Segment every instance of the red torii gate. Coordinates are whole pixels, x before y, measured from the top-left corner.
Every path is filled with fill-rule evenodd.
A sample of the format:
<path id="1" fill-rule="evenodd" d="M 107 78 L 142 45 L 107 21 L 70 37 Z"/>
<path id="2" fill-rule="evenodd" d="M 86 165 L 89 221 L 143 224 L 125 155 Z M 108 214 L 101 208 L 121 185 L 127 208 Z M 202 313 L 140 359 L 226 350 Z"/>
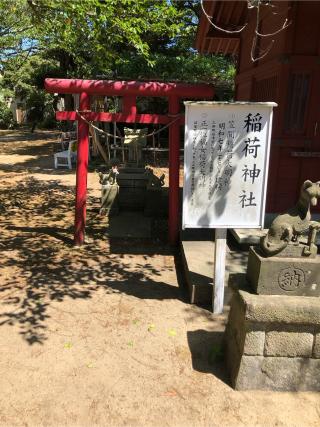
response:
<path id="1" fill-rule="evenodd" d="M 88 121 L 95 121 L 155 124 L 167 124 L 179 115 L 179 98 L 186 98 L 209 99 L 214 97 L 214 91 L 212 86 L 204 84 L 194 84 L 124 81 L 65 79 L 46 78 L 45 83 L 45 88 L 49 93 L 80 94 L 79 111 L 82 117 Z M 88 163 L 89 137 L 89 126 L 79 115 L 76 111 L 55 112 L 57 120 L 67 120 L 78 121 L 78 137 L 76 183 L 75 223 L 74 242 L 77 246 L 83 244 L 85 231 Z M 177 244 L 179 231 L 179 153 L 179 127 L 184 124 L 184 115 L 178 120 L 173 122 L 169 129 L 169 243 Z M 168 97 L 169 105 L 169 115 L 149 114 L 137 114 L 136 103 L 136 96 Z M 90 112 L 90 95 L 123 96 L 123 109 L 122 113 Z"/>

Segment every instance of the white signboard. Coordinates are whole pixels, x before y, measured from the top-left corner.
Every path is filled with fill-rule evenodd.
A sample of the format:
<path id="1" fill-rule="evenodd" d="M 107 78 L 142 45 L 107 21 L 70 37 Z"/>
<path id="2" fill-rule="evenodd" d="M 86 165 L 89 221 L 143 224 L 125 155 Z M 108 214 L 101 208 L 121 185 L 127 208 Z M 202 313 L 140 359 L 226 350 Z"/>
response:
<path id="1" fill-rule="evenodd" d="M 251 103 L 237 102 L 233 103 L 217 102 L 185 102 L 186 110 L 184 169 L 183 204 L 183 228 L 258 228 L 263 226 L 272 120 L 272 108 L 278 104 L 272 103 Z"/>

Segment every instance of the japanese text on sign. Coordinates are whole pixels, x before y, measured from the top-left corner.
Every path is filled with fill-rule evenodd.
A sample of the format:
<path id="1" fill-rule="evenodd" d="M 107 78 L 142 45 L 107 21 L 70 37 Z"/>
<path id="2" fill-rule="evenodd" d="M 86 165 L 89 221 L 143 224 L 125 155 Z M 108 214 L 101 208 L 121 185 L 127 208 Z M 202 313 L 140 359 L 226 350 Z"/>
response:
<path id="1" fill-rule="evenodd" d="M 186 227 L 261 227 L 263 222 L 269 149 L 273 103 L 202 103 L 186 102 L 186 121 L 185 146 L 183 224 Z"/>

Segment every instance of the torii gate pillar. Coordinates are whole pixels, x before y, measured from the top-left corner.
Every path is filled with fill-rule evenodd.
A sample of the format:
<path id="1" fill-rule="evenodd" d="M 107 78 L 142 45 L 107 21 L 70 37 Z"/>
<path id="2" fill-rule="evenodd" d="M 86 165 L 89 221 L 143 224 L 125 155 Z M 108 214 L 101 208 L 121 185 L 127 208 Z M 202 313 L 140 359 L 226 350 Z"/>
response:
<path id="1" fill-rule="evenodd" d="M 81 118 L 78 122 L 78 140 L 77 157 L 76 180 L 76 190 L 75 213 L 74 243 L 77 245 L 83 245 L 85 234 L 86 212 L 87 186 L 88 161 L 89 149 L 89 125 L 83 120 Z M 85 111 L 90 109 L 90 98 L 88 94 L 83 91 L 80 95 L 80 102 L 79 104 L 80 110 Z"/>

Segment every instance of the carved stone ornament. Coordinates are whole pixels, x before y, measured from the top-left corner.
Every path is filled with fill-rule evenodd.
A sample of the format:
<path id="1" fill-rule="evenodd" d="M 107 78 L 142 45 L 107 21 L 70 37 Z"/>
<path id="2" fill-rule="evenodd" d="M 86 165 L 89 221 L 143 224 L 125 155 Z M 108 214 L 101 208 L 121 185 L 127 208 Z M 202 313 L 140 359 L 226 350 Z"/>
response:
<path id="1" fill-rule="evenodd" d="M 289 291 L 289 292 L 298 290 L 296 289 L 302 287 L 305 285 L 305 274 L 303 270 L 298 268 L 290 267 L 284 269 L 280 271 L 278 279 L 279 287 L 285 291 Z"/>

